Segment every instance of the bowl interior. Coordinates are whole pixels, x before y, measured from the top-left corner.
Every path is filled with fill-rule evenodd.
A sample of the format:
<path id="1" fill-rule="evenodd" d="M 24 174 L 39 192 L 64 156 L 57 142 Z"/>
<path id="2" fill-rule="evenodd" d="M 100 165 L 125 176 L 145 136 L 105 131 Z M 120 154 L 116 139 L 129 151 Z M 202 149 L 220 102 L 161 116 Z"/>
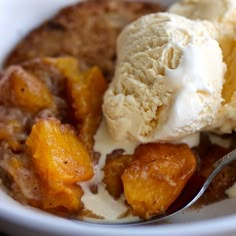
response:
<path id="1" fill-rule="evenodd" d="M 138 228 L 134 226 L 123 226 L 89 224 L 82 222 L 76 222 L 54 216 L 33 208 L 23 206 L 9 197 L 3 190 L 0 190 L 0 224 L 1 228 L 13 234 L 20 235 L 19 232 L 25 235 L 32 235 L 32 232 L 37 232 L 41 235 L 47 234 L 58 235 L 104 235 L 102 236 L 115 235 L 178 235 L 184 236 L 191 235 L 227 235 L 231 235 L 230 232 L 236 232 L 236 199 L 228 199 L 208 206 L 193 210 L 188 210 L 171 218 L 167 221 L 163 222 L 164 224 L 156 226 L 143 226 Z M 32 29 L 57 12 L 61 8 L 72 3 L 78 2 L 78 0 L 53 0 L 49 1 L 45 0 L 36 1 L 28 0 L 12 0 L 4 1 L 2 0 L 0 10 L 0 30 L 2 37 L 0 45 L 0 66 L 8 53 L 21 38 Z M 174 0 L 159 0 L 163 5 L 168 5 L 174 2 Z M 19 228 L 14 228 L 17 224 Z"/>

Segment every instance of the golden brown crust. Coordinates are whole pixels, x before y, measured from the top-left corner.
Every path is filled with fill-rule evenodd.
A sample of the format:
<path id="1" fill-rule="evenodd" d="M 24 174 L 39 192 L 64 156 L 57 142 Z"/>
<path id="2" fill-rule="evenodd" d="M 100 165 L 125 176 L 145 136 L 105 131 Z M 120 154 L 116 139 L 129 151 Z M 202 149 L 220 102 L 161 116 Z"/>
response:
<path id="1" fill-rule="evenodd" d="M 76 56 L 85 67 L 96 65 L 102 69 L 109 80 L 113 74 L 115 58 L 115 45 L 116 39 L 121 30 L 130 22 L 145 14 L 159 11 L 164 9 L 157 3 L 132 2 L 113 0 L 89 0 L 66 8 L 62 10 L 52 19 L 46 22 L 41 26 L 33 31 L 17 45 L 16 49 L 10 54 L 5 63 L 5 66 L 22 62 L 35 57 L 46 56 L 71 55 Z"/>

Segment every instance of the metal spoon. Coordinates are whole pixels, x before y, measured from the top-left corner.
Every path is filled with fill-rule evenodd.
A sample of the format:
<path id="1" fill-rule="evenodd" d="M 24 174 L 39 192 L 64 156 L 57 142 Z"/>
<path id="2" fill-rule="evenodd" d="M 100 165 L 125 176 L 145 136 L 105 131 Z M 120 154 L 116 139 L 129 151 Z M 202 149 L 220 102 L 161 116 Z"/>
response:
<path id="1" fill-rule="evenodd" d="M 157 215 L 146 221 L 139 221 L 127 223 L 129 225 L 137 225 L 152 224 L 168 218 L 177 214 L 181 212 L 192 205 L 201 197 L 217 174 L 226 166 L 236 159 L 236 150 L 234 150 L 224 156 L 213 164 L 213 170 L 209 176 L 205 179 L 204 179 L 198 175 L 197 174 L 193 176 L 186 186 L 181 194 L 175 201 L 167 210 L 164 214 Z"/>

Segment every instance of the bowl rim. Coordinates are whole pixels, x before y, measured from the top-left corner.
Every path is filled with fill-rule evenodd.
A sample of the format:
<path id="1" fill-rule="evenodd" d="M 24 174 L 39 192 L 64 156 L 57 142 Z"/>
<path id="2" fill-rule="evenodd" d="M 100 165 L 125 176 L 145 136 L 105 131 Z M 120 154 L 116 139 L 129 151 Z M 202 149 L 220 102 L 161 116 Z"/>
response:
<path id="1" fill-rule="evenodd" d="M 37 209 L 32 210 L 32 207 L 26 207 L 13 200 L 15 202 L 12 209 L 6 204 L 0 202 L 0 219 L 8 223 L 13 223 L 28 230 L 32 230 L 43 233 L 61 235 L 79 235 L 100 236 L 110 235 L 117 236 L 123 235 L 136 236 L 141 236 L 146 235 L 153 236 L 160 235 L 164 236 L 177 235 L 185 236 L 190 235 L 213 235 L 217 234 L 220 235 L 235 231 L 236 229 L 236 214 L 234 215 L 226 216 L 213 219 L 196 221 L 195 222 L 153 225 L 134 226 L 126 225 L 102 224 L 91 223 L 80 221 L 67 219 L 55 216 Z"/>
<path id="2" fill-rule="evenodd" d="M 107 235 L 118 236 L 122 235 L 137 236 L 145 236 L 143 235 L 155 236 L 159 235 L 164 236 L 177 235 L 175 236 L 202 235 L 224 235 L 229 232 L 236 232 L 236 214 L 207 220 L 201 220 L 193 222 L 183 223 L 178 223 L 158 225 L 130 226 L 131 225 L 117 225 L 101 224 L 89 223 L 62 218 L 52 215 L 46 213 L 36 209 L 32 210 L 32 207 L 25 207 L 14 201 L 14 205 L 9 205 L 3 202 L 0 195 L 0 221 L 16 225 L 39 232 L 60 235 L 90 235 L 103 236 Z M 165 5 L 168 0 L 163 0 Z M 155 0 L 160 3 L 162 0 Z M 147 0 L 150 1 L 156 1 L 154 0 Z"/>

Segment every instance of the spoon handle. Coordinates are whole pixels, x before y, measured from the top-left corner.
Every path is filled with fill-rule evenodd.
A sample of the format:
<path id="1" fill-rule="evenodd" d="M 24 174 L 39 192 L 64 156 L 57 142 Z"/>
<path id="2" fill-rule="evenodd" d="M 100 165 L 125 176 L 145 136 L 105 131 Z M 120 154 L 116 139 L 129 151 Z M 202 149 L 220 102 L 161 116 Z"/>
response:
<path id="1" fill-rule="evenodd" d="M 154 224 L 162 220 L 171 217 L 169 216 L 173 216 L 194 204 L 202 195 L 206 190 L 212 181 L 216 176 L 222 169 L 233 161 L 236 160 L 236 149 L 225 155 L 224 156 L 213 164 L 213 170 L 206 180 L 204 179 L 199 179 L 201 178 L 197 175 L 192 177 L 194 183 L 195 182 L 195 178 L 199 183 L 197 187 L 193 189 L 193 185 L 191 184 L 185 188 L 185 192 L 183 192 L 183 197 L 188 191 L 188 193 L 192 191 L 190 195 L 187 199 L 183 201 L 182 195 L 180 195 L 171 207 L 169 207 L 165 214 L 161 215 L 158 215 L 147 221 L 139 221 L 132 223 L 128 223 L 126 224 L 133 225 L 141 225 Z"/>
<path id="2" fill-rule="evenodd" d="M 236 160 L 236 150 L 234 150 L 230 152 L 225 155 L 220 159 L 213 164 L 213 165 L 215 168 L 219 168 L 221 169 L 233 161 Z"/>
<path id="3" fill-rule="evenodd" d="M 234 150 L 230 152 L 225 155 L 220 159 L 213 164 L 214 169 L 207 179 L 203 187 L 206 185 L 207 188 L 209 185 L 215 177 L 222 169 L 233 161 L 236 160 L 236 150 Z"/>
<path id="4" fill-rule="evenodd" d="M 202 185 L 195 197 L 187 204 L 181 209 L 178 211 L 176 212 L 179 212 L 191 206 L 192 205 L 199 199 L 209 186 L 210 184 L 216 176 L 222 169 L 233 161 L 236 160 L 236 149 L 230 152 L 225 155 L 220 159 L 213 164 L 214 169 L 213 170 Z"/>

